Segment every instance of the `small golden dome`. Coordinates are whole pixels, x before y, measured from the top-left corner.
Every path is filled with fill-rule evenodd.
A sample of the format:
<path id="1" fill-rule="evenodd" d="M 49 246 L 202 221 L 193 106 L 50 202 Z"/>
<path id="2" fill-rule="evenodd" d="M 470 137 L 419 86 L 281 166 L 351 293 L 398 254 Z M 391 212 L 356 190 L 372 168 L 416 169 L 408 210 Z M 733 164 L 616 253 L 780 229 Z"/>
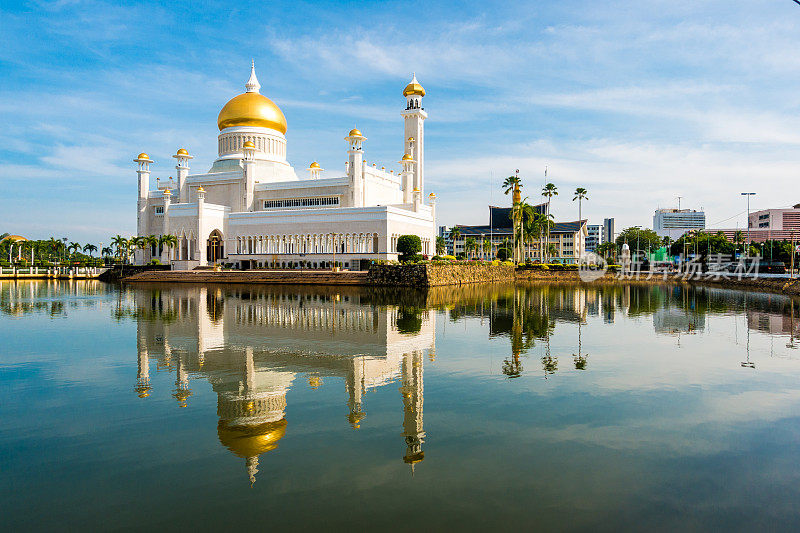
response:
<path id="1" fill-rule="evenodd" d="M 436 197 L 435 193 L 432 192 L 429 194 L 429 198 L 436 198 Z"/>
<path id="2" fill-rule="evenodd" d="M 255 149 L 255 144 L 251 141 L 246 141 L 243 143 L 243 147 L 246 148 L 250 148 Z"/>
<path id="3" fill-rule="evenodd" d="M 361 131 L 355 128 L 351 130 L 350 129 L 349 136 L 352 137 L 361 137 L 363 136 Z"/>
<path id="4" fill-rule="evenodd" d="M 412 137 L 410 137 L 409 136 L 408 141 L 412 142 L 416 140 Z"/>
<path id="5" fill-rule="evenodd" d="M 421 191 L 416 187 L 415 186 L 412 192 L 418 193 Z"/>
<path id="6" fill-rule="evenodd" d="M 218 425 L 218 438 L 222 444 L 238 457 L 244 458 L 256 456 L 276 448 L 278 443 L 285 435 L 287 423 L 285 418 L 275 422 L 270 422 L 254 426 L 230 426 L 221 419 Z"/>
<path id="7" fill-rule="evenodd" d="M 308 169 L 321 170 L 321 166 L 315 161 L 316 162 L 312 162 Z"/>
<path id="8" fill-rule="evenodd" d="M 168 188 L 166 189 L 165 189 L 163 194 L 167 196 L 171 195 L 172 194 L 170 189 Z"/>
<path id="9" fill-rule="evenodd" d="M 149 159 L 149 158 L 148 154 L 143 152 L 138 155 L 137 159 L 141 159 L 145 160 Z"/>
<path id="10" fill-rule="evenodd" d="M 205 193 L 204 187 L 200 186 L 197 191 L 199 193 Z"/>
<path id="11" fill-rule="evenodd" d="M 270 99 L 256 92 L 247 92 L 236 96 L 226 103 L 220 112 L 218 118 L 218 130 L 236 126 L 249 126 L 269 128 L 285 134 L 287 130 L 287 123 L 284 115 L 278 106 Z"/>
<path id="12" fill-rule="evenodd" d="M 425 91 L 423 87 L 419 83 L 414 75 L 412 80 L 405 88 L 402 95 L 407 97 L 413 95 L 425 96 Z"/>
<path id="13" fill-rule="evenodd" d="M 189 155 L 187 150 L 183 148 L 182 148 L 178 150 L 176 155 L 180 156 L 184 156 Z"/>
<path id="14" fill-rule="evenodd" d="M 414 161 L 412 156 L 411 155 L 406 153 L 407 154 L 404 154 L 401 160 L 401 164 L 403 162 L 412 162 Z"/>

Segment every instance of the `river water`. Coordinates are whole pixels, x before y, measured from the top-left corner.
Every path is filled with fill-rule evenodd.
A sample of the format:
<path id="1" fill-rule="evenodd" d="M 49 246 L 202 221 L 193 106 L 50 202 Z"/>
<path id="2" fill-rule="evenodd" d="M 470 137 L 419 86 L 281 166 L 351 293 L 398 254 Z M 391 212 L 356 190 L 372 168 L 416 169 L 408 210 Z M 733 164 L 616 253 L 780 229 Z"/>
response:
<path id="1" fill-rule="evenodd" d="M 710 288 L 659 286 L 490 286 L 403 291 L 334 287 L 112 285 L 99 282 L 0 282 L 0 514 L 6 530 L 141 529 L 205 530 L 242 528 L 362 530 L 496 529 L 595 530 L 753 529 L 797 527 L 800 510 L 800 353 L 796 350 L 800 303 L 787 297 Z"/>

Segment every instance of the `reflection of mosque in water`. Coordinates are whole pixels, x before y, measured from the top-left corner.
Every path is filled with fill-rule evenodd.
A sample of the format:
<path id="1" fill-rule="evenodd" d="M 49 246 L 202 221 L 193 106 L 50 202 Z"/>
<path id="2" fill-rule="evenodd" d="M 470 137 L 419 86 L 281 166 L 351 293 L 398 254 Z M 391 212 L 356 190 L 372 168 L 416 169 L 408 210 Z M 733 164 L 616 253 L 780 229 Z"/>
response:
<path id="1" fill-rule="evenodd" d="M 141 398 L 151 395 L 150 359 L 155 358 L 159 367 L 176 371 L 174 396 L 181 407 L 186 406 L 192 393 L 190 377 L 207 379 L 217 395 L 218 435 L 220 442 L 234 454 L 245 459 L 250 480 L 254 482 L 260 455 L 276 448 L 287 429 L 287 394 L 298 376 L 304 376 L 313 389 L 322 386 L 326 377 L 341 377 L 345 380 L 348 410 L 346 418 L 354 429 L 359 428 L 365 416 L 364 394 L 369 389 L 399 381 L 404 414 L 403 428 L 406 450 L 403 460 L 412 466 L 423 460 L 423 353 L 435 357 L 434 333 L 435 312 L 376 304 L 357 291 L 304 292 L 300 289 L 239 290 L 198 287 L 166 290 L 138 290 L 134 292 L 138 327 L 138 372 L 136 390 Z"/>

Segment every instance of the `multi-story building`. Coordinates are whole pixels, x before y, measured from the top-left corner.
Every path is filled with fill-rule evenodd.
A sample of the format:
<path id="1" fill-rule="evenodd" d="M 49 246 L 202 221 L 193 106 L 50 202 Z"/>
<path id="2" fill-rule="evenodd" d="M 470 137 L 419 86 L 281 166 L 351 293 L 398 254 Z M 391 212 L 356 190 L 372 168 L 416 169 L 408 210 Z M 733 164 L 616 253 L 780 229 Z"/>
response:
<path id="1" fill-rule="evenodd" d="M 504 241 L 513 243 L 513 232 L 511 218 L 511 208 L 489 206 L 490 225 L 461 225 L 450 227 L 450 235 L 458 227 L 458 235 L 453 241 L 454 254 L 466 253 L 470 258 L 493 259 L 498 248 L 502 247 Z M 549 238 L 543 238 L 534 236 L 525 242 L 523 256 L 525 260 L 542 260 L 542 243 L 548 243 L 554 246 L 556 252 L 549 254 L 551 260 L 567 264 L 577 262 L 579 251 L 586 246 L 587 227 L 586 220 L 570 222 L 557 222 L 551 228 Z M 467 241 L 470 237 L 476 241 L 477 250 L 467 253 Z M 545 213 L 546 204 L 532 206 L 537 212 Z"/>
<path id="2" fill-rule="evenodd" d="M 692 230 L 701 230 L 705 229 L 705 212 L 687 209 L 656 209 L 653 219 L 653 228 L 660 237 L 669 237 L 674 240 L 677 239 L 687 231 Z"/>
<path id="3" fill-rule="evenodd" d="M 601 243 L 613 242 L 615 237 L 615 218 L 605 218 L 603 223 L 602 234 L 602 238 Z"/>
<path id="4" fill-rule="evenodd" d="M 594 252 L 599 244 L 601 244 L 601 230 L 602 226 L 598 225 L 587 225 L 586 247 L 585 250 L 587 252 Z"/>
<path id="5" fill-rule="evenodd" d="M 763 242 L 769 240 L 800 240 L 800 204 L 795 204 L 792 208 L 766 209 L 750 213 L 748 222 L 749 228 L 739 228 L 733 229 L 729 228 L 708 230 L 708 233 L 722 232 L 729 240 L 736 242 L 747 240 L 749 234 L 750 242 Z"/>
<path id="6" fill-rule="evenodd" d="M 447 226 L 439 226 L 439 237 L 443 238 L 445 242 L 445 255 L 454 255 L 453 242 L 451 232 L 451 228 Z"/>

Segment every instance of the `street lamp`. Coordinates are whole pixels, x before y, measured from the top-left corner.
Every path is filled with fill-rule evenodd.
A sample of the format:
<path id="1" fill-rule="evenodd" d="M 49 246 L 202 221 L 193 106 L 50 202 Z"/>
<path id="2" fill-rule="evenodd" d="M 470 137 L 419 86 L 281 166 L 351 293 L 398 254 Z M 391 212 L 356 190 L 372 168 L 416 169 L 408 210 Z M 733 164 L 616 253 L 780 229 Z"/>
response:
<path id="1" fill-rule="evenodd" d="M 757 194 L 754 192 L 742 192 L 741 195 L 746 196 L 747 200 L 747 231 L 748 251 L 749 253 L 750 237 L 750 222 L 749 218 L 750 210 L 750 196 Z"/>

